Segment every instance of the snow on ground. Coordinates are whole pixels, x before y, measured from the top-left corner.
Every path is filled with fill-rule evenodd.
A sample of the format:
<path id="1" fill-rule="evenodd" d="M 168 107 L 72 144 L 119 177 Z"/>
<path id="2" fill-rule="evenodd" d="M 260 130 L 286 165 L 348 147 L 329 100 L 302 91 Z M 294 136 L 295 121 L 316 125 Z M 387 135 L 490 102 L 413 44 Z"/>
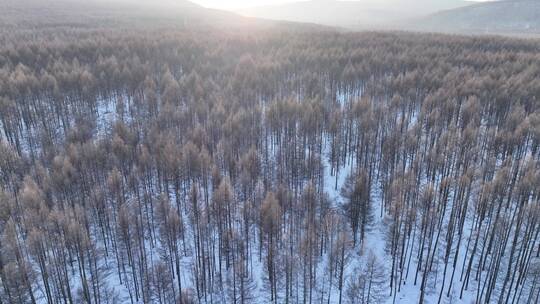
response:
<path id="1" fill-rule="evenodd" d="M 353 254 L 353 261 L 347 268 L 346 277 L 350 277 L 358 267 L 364 264 L 369 252 L 373 253 L 382 264 L 386 266 L 386 273 L 390 271 L 392 257 L 386 251 L 386 232 L 387 228 L 384 222 L 385 212 L 381 212 L 382 204 L 381 190 L 382 186 L 380 180 L 375 180 L 372 186 L 371 200 L 373 220 L 366 235 L 364 243 L 360 251 L 356 250 Z M 469 284 L 469 291 L 464 291 L 463 298 L 459 299 L 461 284 L 459 280 L 461 273 L 461 266 L 465 257 L 465 250 L 471 229 L 471 220 L 467 219 L 465 223 L 464 234 L 457 263 L 457 268 L 452 287 L 451 296 L 447 298 L 446 294 L 449 283 L 449 275 L 453 269 L 449 264 L 442 303 L 456 303 L 469 304 L 475 302 L 476 291 L 473 284 Z M 331 174 L 331 167 L 327 156 L 330 149 L 328 142 L 324 147 L 324 155 L 323 159 L 324 169 L 324 190 L 334 203 L 334 208 L 340 208 L 343 202 L 340 193 L 341 188 L 353 167 L 353 163 L 349 160 L 338 172 L 336 189 L 336 176 Z M 410 271 L 409 276 L 403 281 L 399 292 L 395 296 L 388 296 L 386 303 L 418 303 L 420 295 L 420 284 L 414 285 L 414 273 L 418 265 L 413 257 L 409 267 Z M 426 287 L 425 303 L 437 303 L 442 282 L 442 269 L 431 285 Z M 337 287 L 331 297 L 331 303 L 338 303 Z M 438 251 L 442 252 L 445 246 L 443 239 L 439 239 Z M 346 98 L 343 94 L 338 94 L 338 102 L 343 103 Z M 417 116 L 415 112 L 411 127 L 417 122 Z M 442 262 L 436 269 L 443 267 Z M 437 257 L 435 263 L 438 263 Z"/>
<path id="2" fill-rule="evenodd" d="M 381 195 L 382 186 L 380 180 L 375 180 L 372 186 L 371 201 L 373 209 L 373 219 L 361 248 L 355 248 L 352 254 L 352 259 L 346 269 L 345 277 L 349 278 L 364 265 L 369 252 L 373 252 L 380 263 L 385 266 L 387 274 L 390 270 L 392 257 L 386 252 L 386 231 L 385 216 L 381 217 L 382 200 Z M 328 155 L 330 148 L 330 143 L 325 141 L 322 158 L 324 167 L 324 190 L 329 196 L 333 203 L 332 207 L 337 209 L 342 207 L 343 202 L 340 192 L 341 188 L 354 166 L 351 161 L 347 161 L 338 171 L 337 177 L 332 175 Z M 465 292 L 462 301 L 458 297 L 461 286 L 459 280 L 471 224 L 468 218 L 465 223 L 464 236 L 461 246 L 457 267 L 450 298 L 443 296 L 443 303 L 459 303 L 468 304 L 474 302 L 476 290 L 473 281 L 469 286 L 469 290 Z M 414 273 L 417 267 L 414 257 L 410 262 L 410 273 L 404 280 L 398 294 L 390 297 L 390 287 L 386 303 L 419 303 L 419 283 L 414 286 Z M 256 299 L 253 303 L 268 303 L 267 299 L 265 282 L 264 259 L 259 261 L 257 238 L 252 245 L 252 259 L 250 263 L 256 287 Z M 103 100 L 98 102 L 97 125 L 97 131 L 98 137 L 108 132 L 112 124 L 117 118 L 115 107 L 116 103 Z M 129 302 L 129 294 L 126 287 L 120 283 L 116 270 L 116 262 L 109 256 L 108 265 L 102 265 L 111 269 L 111 273 L 106 280 L 117 295 L 120 302 L 125 303 Z M 430 281 L 427 288 L 426 303 L 437 303 L 442 277 L 442 270 Z M 328 253 L 320 259 L 317 269 L 317 278 L 325 277 L 327 271 Z M 184 271 L 182 275 L 182 283 L 184 288 L 194 288 L 194 279 L 191 271 Z M 182 258 L 181 264 L 183 269 L 190 269 L 194 262 L 194 256 L 190 255 Z M 159 260 L 158 246 L 154 248 L 148 244 L 147 248 L 150 260 Z M 329 303 L 338 303 L 339 291 L 334 281 L 330 297 Z M 329 287 L 329 282 L 318 282 L 317 292 L 325 292 Z M 77 282 L 78 274 L 74 272 L 72 285 L 75 289 L 79 289 L 81 283 Z M 193 244 L 193 235 L 187 234 L 185 242 L 189 245 Z M 442 251 L 445 246 L 443 238 L 440 238 L 437 250 Z M 214 300 L 219 299 L 225 300 L 225 295 L 214 293 Z M 270 154 L 275 155 L 274 146 L 270 144 Z M 435 263 L 440 263 L 436 269 L 442 269 L 442 263 L 436 260 Z M 343 102 L 344 97 L 340 95 L 338 101 Z M 445 293 L 449 282 L 447 278 Z M 413 126 L 416 120 L 414 116 Z M 388 281 L 391 276 L 387 275 Z M 451 265 L 448 270 L 451 272 Z M 187 218 L 186 213 L 183 218 Z"/>
<path id="3" fill-rule="evenodd" d="M 109 130 L 111 126 L 117 118 L 116 111 L 115 106 L 116 108 L 116 100 L 112 102 L 106 99 L 101 99 L 96 102 L 98 103 L 97 110 L 97 137 L 99 138 L 105 135 Z"/>
<path id="4" fill-rule="evenodd" d="M 384 217 L 380 217 L 381 199 L 380 191 L 381 187 L 378 185 L 373 187 L 372 199 L 371 203 L 373 207 L 373 221 L 369 228 L 362 248 L 354 250 L 351 261 L 346 268 L 346 278 L 353 276 L 356 270 L 361 268 L 365 262 L 369 252 L 373 252 L 379 261 L 386 266 L 387 274 L 390 269 L 391 258 L 385 249 L 386 245 Z M 328 158 L 324 156 L 324 189 L 334 203 L 334 208 L 340 208 L 343 202 L 340 194 L 340 190 L 346 178 L 350 173 L 353 167 L 353 163 L 348 163 L 339 170 L 337 188 L 335 188 L 335 176 L 331 176 Z M 419 283 L 414 286 L 414 272 L 417 266 L 413 258 L 410 266 L 411 272 L 401 287 L 400 291 L 395 298 L 389 295 L 385 303 L 417 303 L 419 299 Z M 256 286 L 256 290 L 259 295 L 254 303 L 267 303 L 266 297 L 265 274 L 263 262 L 258 260 L 258 246 L 256 242 L 252 247 L 253 260 L 250 262 Z M 468 304 L 474 302 L 475 296 L 474 284 L 470 285 L 469 291 L 466 291 L 462 300 L 457 299 L 461 285 L 459 283 L 460 269 L 457 269 L 450 299 L 443 295 L 443 303 L 459 303 Z M 437 303 L 440 286 L 441 275 L 439 273 L 437 281 L 433 281 L 430 286 L 437 286 L 436 290 L 427 286 L 426 303 Z M 326 273 L 326 267 L 328 258 L 325 254 L 320 260 L 317 270 L 317 277 L 323 277 Z M 184 286 L 188 288 L 194 288 L 193 279 L 191 273 L 185 273 L 182 278 Z M 339 291 L 334 284 L 330 298 L 330 303 L 338 303 Z M 459 268 L 463 260 L 467 238 L 461 241 L 462 250 L 457 264 Z M 184 257 L 182 263 L 185 269 L 189 269 L 192 262 L 192 257 Z M 328 282 L 321 282 L 323 289 L 328 289 Z M 224 295 L 216 295 L 215 299 L 220 297 L 224 300 Z M 440 239 L 439 250 L 444 247 Z M 125 299 L 126 292 L 120 292 Z M 325 150 L 329 148 L 327 143 Z"/>

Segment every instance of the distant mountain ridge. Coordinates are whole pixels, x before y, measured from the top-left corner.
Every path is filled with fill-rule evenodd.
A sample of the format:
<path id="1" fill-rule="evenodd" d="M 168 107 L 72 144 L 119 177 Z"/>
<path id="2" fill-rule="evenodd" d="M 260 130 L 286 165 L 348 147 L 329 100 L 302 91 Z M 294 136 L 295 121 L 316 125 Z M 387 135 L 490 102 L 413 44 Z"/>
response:
<path id="1" fill-rule="evenodd" d="M 128 28 L 135 26 L 158 28 L 179 27 L 236 27 L 285 26 L 303 29 L 315 26 L 321 29 L 320 25 L 345 28 L 353 30 L 399 30 L 441 32 L 464 34 L 500 34 L 540 36 L 540 0 L 505 0 L 481 3 L 458 0 L 366 0 L 354 1 L 332 0 L 313 0 L 288 3 L 283 5 L 251 8 L 240 11 L 241 16 L 232 12 L 206 8 L 187 0 L 163 0 L 158 2 L 149 0 L 0 0 L 0 31 L 9 31 L 14 28 L 41 29 L 64 27 L 68 29 L 82 29 L 92 25 L 104 29 L 118 26 Z M 296 25 L 290 22 L 301 22 Z"/>
<path id="2" fill-rule="evenodd" d="M 470 6 L 442 11 L 417 20 L 411 26 L 413 30 L 435 31 L 463 33 L 512 34 L 540 34 L 540 1 L 536 0 L 503 0 L 499 1 L 478 3 Z"/>
<path id="3" fill-rule="evenodd" d="M 35 28 L 64 27 L 68 29 L 79 28 L 86 28 L 90 25 L 105 28 L 121 26 L 128 28 L 139 25 L 147 27 L 192 26 L 234 26 L 247 23 L 252 24 L 262 24 L 256 20 L 240 16 L 232 12 L 206 8 L 187 0 L 163 0 L 157 1 L 145 0 L 5 0 L 0 0 L 0 28 Z"/>
<path id="4" fill-rule="evenodd" d="M 330 0 L 312 0 L 310 1 L 302 1 L 273 6 L 256 7 L 240 10 L 239 13 L 246 16 L 276 20 L 283 20 L 299 22 L 305 22 L 356 29 L 360 29 L 371 28 L 375 29 L 384 28 L 394 28 L 408 20 L 446 9 L 451 9 L 468 5 L 471 3 L 459 0 L 442 0 L 438 1 L 428 0 L 392 0 L 386 1 L 368 0 L 352 1 Z"/>

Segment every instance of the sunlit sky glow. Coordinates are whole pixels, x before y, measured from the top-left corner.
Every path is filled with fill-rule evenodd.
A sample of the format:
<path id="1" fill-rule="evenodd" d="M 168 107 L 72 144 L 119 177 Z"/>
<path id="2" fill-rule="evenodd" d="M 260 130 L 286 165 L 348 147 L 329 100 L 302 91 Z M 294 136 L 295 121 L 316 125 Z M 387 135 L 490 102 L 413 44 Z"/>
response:
<path id="1" fill-rule="evenodd" d="M 214 8 L 220 9 L 233 10 L 250 7 L 270 5 L 275 5 L 290 2 L 306 1 L 304 0 L 190 0 L 205 7 Z M 469 0 L 472 1 L 490 1 L 488 0 Z M 434 0 L 432 1 L 438 1 Z"/>
<path id="2" fill-rule="evenodd" d="M 191 1 L 203 6 L 212 8 L 225 9 L 231 10 L 257 6 L 272 5 L 280 4 L 289 2 L 293 2 L 295 1 L 279 0 L 193 0 Z"/>

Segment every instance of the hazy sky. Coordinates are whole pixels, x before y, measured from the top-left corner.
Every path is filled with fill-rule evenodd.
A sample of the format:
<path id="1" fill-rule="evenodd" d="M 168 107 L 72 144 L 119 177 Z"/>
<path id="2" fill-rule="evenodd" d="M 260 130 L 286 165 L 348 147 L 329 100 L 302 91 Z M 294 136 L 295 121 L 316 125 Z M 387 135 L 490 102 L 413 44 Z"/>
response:
<path id="1" fill-rule="evenodd" d="M 295 2 L 290 0 L 193 0 L 191 1 L 206 7 L 209 7 L 223 9 L 236 9 L 249 7 L 256 6 L 271 5 L 284 3 L 289 2 Z"/>
<path id="2" fill-rule="evenodd" d="M 257 6 L 272 5 L 284 3 L 289 2 L 293 2 L 304 1 L 306 0 L 191 0 L 191 1 L 199 4 L 206 7 L 232 10 L 242 8 Z M 487 1 L 485 0 L 469 0 L 472 1 Z M 432 1 L 438 1 L 434 0 Z"/>

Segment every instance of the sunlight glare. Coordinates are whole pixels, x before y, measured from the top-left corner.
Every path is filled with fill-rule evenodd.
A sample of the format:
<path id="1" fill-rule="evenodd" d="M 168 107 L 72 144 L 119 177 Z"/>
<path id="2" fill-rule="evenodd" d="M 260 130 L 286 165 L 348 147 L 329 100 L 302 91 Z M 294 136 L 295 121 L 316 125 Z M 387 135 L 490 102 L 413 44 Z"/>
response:
<path id="1" fill-rule="evenodd" d="M 205 7 L 212 8 L 230 10 L 235 10 L 248 7 L 270 5 L 274 5 L 288 2 L 292 1 L 282 0 L 194 0 L 192 1 Z"/>

